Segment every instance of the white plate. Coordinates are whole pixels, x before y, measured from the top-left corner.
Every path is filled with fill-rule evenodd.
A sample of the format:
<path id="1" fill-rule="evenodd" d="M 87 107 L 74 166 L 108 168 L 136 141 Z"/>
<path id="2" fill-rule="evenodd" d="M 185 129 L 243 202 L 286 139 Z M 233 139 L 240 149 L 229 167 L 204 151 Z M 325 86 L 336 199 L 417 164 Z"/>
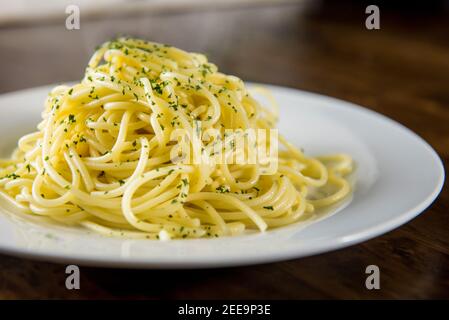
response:
<path id="1" fill-rule="evenodd" d="M 136 268 L 201 268 L 246 265 L 297 258 L 345 247 L 374 237 L 400 226 L 416 216 L 432 203 L 442 188 L 444 177 L 443 165 L 434 150 L 418 136 L 401 125 L 381 115 L 350 103 L 327 97 L 287 88 L 269 86 L 281 107 L 280 130 L 296 145 L 301 146 L 311 155 L 339 152 L 345 152 L 352 155 L 357 164 L 355 192 L 352 201 L 337 213 L 323 220 L 307 226 L 295 225 L 260 234 L 252 234 L 231 238 L 188 240 L 174 240 L 166 242 L 147 240 L 132 240 L 104 237 L 81 230 L 33 223 L 10 215 L 3 210 L 0 214 L 0 252 L 13 255 L 58 262 L 85 265 Z M 4 157 L 9 155 L 21 135 L 35 130 L 35 126 L 39 122 L 45 96 L 51 87 L 41 87 L 0 96 L 0 155 Z"/>

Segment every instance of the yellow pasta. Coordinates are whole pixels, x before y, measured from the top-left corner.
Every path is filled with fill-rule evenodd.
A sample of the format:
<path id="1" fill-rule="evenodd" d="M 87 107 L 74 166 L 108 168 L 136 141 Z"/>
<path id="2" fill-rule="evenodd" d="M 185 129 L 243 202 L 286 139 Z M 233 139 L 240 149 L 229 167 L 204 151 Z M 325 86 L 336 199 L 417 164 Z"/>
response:
<path id="1" fill-rule="evenodd" d="M 352 190 L 345 176 L 353 170 L 351 157 L 342 154 L 316 158 L 308 157 L 279 135 L 265 135 L 255 141 L 248 133 L 252 130 L 273 131 L 278 117 L 276 104 L 268 93 L 271 108 L 264 107 L 256 101 L 240 79 L 222 73 L 201 54 L 189 53 L 170 46 L 129 38 L 122 38 L 105 43 L 97 50 L 91 59 L 81 82 L 71 86 L 58 86 L 49 94 L 38 130 L 21 138 L 11 158 L 0 162 L 0 193 L 15 209 L 30 215 L 45 217 L 59 223 L 84 227 L 106 235 L 153 239 L 216 237 L 242 234 L 247 229 L 265 230 L 290 224 L 310 218 L 316 208 L 328 207 L 344 199 Z M 282 146 L 275 156 L 269 153 L 278 144 Z M 258 161 L 260 154 L 267 155 L 264 163 Z"/>

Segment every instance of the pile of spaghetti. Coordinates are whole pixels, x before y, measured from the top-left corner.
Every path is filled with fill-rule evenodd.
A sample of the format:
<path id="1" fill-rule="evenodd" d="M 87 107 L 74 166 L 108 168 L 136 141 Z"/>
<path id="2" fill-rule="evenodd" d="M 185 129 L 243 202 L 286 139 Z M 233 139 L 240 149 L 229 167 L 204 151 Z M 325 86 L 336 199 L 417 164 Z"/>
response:
<path id="1" fill-rule="evenodd" d="M 121 38 L 102 45 L 91 58 L 83 80 L 72 86 L 58 86 L 49 94 L 38 130 L 21 138 L 11 158 L 0 162 L 0 194 L 15 208 L 29 215 L 40 216 L 65 224 L 83 226 L 106 235 L 154 239 L 212 237 L 241 234 L 246 228 L 264 230 L 309 219 L 317 208 L 329 206 L 338 202 L 350 193 L 350 186 L 344 176 L 352 170 L 352 158 L 342 154 L 317 158 L 308 157 L 279 135 L 279 142 L 283 147 L 276 158 L 277 170 L 268 174 L 260 164 L 212 163 L 173 163 L 170 151 L 180 143 L 172 140 L 171 133 L 180 128 L 189 131 L 215 129 L 222 133 L 226 129 L 273 129 L 277 119 L 277 108 L 263 108 L 250 94 L 240 79 L 220 73 L 215 65 L 209 63 L 204 55 L 186 52 L 170 46 L 128 38 Z M 209 156 L 214 140 L 200 141 L 202 154 Z M 249 144 L 244 151 L 256 146 Z M 267 146 L 274 143 L 268 139 Z"/>

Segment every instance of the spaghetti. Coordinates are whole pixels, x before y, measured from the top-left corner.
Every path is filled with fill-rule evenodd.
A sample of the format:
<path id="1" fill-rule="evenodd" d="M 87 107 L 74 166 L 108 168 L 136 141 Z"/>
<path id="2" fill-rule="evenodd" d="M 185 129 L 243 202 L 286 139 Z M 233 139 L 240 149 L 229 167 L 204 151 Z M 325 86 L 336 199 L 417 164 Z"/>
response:
<path id="1" fill-rule="evenodd" d="M 249 129 L 273 129 L 278 116 L 276 107 L 266 109 L 256 101 L 238 78 L 220 73 L 215 65 L 209 63 L 204 55 L 186 52 L 170 46 L 128 38 L 121 38 L 102 45 L 91 58 L 83 80 L 74 86 L 58 86 L 49 94 L 38 130 L 21 138 L 11 158 L 0 162 L 0 194 L 15 208 L 27 214 L 44 217 L 63 224 L 80 225 L 106 235 L 156 239 L 214 237 L 241 234 L 246 229 L 258 229 L 262 231 L 309 219 L 317 208 L 331 206 L 346 197 L 351 189 L 345 175 L 352 171 L 352 159 L 344 154 L 314 158 L 308 157 L 279 135 L 279 141 L 284 147 L 275 158 L 267 162 L 276 164 L 276 170 L 270 172 L 260 163 L 231 163 L 226 153 L 226 138 L 198 139 L 197 146 L 203 160 L 209 160 L 218 154 L 224 157 L 222 162 L 207 161 L 192 163 L 190 156 L 179 162 L 173 160 L 174 149 L 181 145 L 188 151 L 196 148 L 186 140 L 172 140 L 174 131 L 180 129 L 201 134 L 212 129 L 221 135 L 230 129 L 240 132 Z M 241 153 L 248 155 L 257 148 L 257 144 L 247 143 Z M 266 148 L 276 144 L 271 135 L 261 142 Z"/>

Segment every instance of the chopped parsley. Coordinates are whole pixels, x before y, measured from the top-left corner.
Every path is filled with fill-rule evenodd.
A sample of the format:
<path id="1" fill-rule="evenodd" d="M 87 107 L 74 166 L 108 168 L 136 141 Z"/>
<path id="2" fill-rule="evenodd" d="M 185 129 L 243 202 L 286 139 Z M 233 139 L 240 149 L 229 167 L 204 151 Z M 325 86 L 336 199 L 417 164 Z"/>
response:
<path id="1" fill-rule="evenodd" d="M 229 193 L 230 191 L 228 187 L 223 185 L 220 186 L 215 189 L 220 193 Z"/>
<path id="2" fill-rule="evenodd" d="M 14 180 L 21 177 L 19 176 L 21 175 L 14 174 L 16 173 L 12 173 L 10 174 L 9 174 L 3 177 L 4 178 L 9 178 Z"/>
<path id="3" fill-rule="evenodd" d="M 68 118 L 68 122 L 69 124 L 74 123 L 76 122 L 75 115 L 71 114 L 69 114 Z"/>

